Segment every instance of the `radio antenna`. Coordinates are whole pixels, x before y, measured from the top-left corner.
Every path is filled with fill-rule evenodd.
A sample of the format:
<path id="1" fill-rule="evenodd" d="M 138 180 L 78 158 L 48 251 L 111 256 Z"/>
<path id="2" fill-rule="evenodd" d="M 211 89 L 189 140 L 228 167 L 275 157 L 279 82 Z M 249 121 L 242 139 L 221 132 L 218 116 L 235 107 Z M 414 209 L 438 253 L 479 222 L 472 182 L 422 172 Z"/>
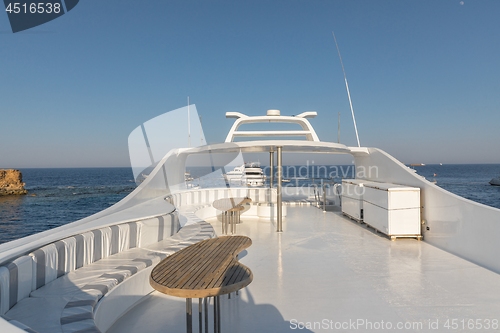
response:
<path id="1" fill-rule="evenodd" d="M 340 52 L 336 38 L 334 33 L 332 30 L 332 33 L 336 47 L 339 57 L 344 77 L 345 84 L 347 92 L 350 108 L 353 120 L 356 137 L 358 145 L 359 148 L 360 146 L 360 142 L 357 127 L 353 108 L 352 103 L 350 92 L 346 75 L 345 70 Z"/>
<path id="2" fill-rule="evenodd" d="M 188 147 L 191 147 L 191 136 L 190 119 L 190 100 L 188 95 L 187 99 L 188 113 Z"/>

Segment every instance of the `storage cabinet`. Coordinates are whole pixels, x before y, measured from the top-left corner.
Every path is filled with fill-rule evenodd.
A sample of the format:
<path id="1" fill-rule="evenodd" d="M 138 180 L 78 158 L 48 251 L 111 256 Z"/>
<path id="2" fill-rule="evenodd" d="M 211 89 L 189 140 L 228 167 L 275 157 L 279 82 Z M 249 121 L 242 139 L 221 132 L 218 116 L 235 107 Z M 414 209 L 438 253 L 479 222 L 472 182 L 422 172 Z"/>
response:
<path id="1" fill-rule="evenodd" d="M 348 216 L 353 219 L 360 222 L 363 221 L 362 211 L 363 209 L 363 180 L 353 179 L 343 179 L 342 182 L 342 210 L 343 214 Z"/>
<path id="2" fill-rule="evenodd" d="M 368 225 L 389 236 L 393 239 L 396 237 L 416 237 L 420 239 L 421 234 L 420 215 L 420 188 L 410 187 L 388 183 L 364 182 L 363 202 L 364 222 Z"/>

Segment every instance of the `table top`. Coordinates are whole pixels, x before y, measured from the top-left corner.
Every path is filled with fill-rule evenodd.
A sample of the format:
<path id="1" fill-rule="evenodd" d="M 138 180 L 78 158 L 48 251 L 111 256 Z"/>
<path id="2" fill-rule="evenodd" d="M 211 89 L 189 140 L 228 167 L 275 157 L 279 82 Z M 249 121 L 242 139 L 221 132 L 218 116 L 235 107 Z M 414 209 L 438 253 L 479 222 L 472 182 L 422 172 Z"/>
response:
<path id="1" fill-rule="evenodd" d="M 213 203 L 213 207 L 219 210 L 224 211 L 235 211 L 240 210 L 241 205 L 252 202 L 252 199 L 248 198 L 240 197 L 236 197 L 232 198 L 224 198 L 216 200 Z"/>
<path id="2" fill-rule="evenodd" d="M 238 262 L 236 255 L 252 244 L 251 239 L 245 236 L 222 236 L 199 242 L 181 250 L 162 260 L 152 271 L 150 278 L 150 285 L 158 291 L 173 296 L 188 298 L 201 298 L 222 295 L 236 291 L 249 285 L 253 279 L 253 275 L 250 269 Z"/>

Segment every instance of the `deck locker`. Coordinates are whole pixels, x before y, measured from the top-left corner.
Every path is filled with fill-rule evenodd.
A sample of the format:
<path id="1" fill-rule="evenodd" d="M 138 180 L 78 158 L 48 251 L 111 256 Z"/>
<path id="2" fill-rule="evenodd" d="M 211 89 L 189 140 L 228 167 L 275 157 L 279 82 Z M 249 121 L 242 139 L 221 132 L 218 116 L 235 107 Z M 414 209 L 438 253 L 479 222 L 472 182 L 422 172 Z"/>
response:
<path id="1" fill-rule="evenodd" d="M 363 221 L 363 184 L 364 180 L 354 179 L 343 179 L 342 182 L 342 213 L 359 222 Z"/>
<path id="2" fill-rule="evenodd" d="M 393 239 L 396 237 L 416 237 L 420 239 L 421 234 L 420 217 L 420 189 L 418 188 L 388 183 L 364 182 L 363 202 L 364 222 L 368 225 L 389 236 Z"/>

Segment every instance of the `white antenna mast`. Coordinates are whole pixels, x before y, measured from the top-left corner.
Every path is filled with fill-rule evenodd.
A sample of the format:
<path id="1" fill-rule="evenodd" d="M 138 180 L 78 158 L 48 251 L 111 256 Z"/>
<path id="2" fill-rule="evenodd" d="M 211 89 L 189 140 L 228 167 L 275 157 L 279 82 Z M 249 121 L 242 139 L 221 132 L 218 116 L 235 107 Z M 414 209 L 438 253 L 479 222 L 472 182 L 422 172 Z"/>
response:
<path id="1" fill-rule="evenodd" d="M 344 77 L 350 107 L 352 115 L 354 126 L 358 147 L 360 147 L 360 142 L 357 127 L 351 98 L 347 79 L 344 67 L 339 48 L 337 42 L 334 32 L 332 30 L 332 33 L 335 43 L 338 53 Z"/>
<path id="2" fill-rule="evenodd" d="M 340 143 L 340 112 L 338 112 L 338 143 Z"/>
<path id="3" fill-rule="evenodd" d="M 190 103 L 189 96 L 187 97 L 188 111 L 188 147 L 191 147 L 191 142 L 190 119 Z"/>

